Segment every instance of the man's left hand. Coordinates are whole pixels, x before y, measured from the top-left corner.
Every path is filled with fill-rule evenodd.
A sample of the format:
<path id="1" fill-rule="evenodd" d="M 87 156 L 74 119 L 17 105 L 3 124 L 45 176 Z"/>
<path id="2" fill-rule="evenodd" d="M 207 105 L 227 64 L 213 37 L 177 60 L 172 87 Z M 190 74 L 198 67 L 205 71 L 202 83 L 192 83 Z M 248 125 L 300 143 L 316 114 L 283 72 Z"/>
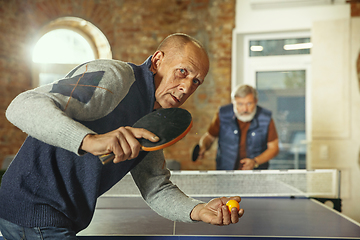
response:
<path id="1" fill-rule="evenodd" d="M 217 198 L 213 199 L 207 203 L 197 205 L 191 212 L 191 218 L 194 220 L 221 226 L 226 225 L 237 223 L 244 213 L 244 209 L 240 209 L 238 212 L 234 207 L 230 213 L 227 206 L 226 202 L 233 199 L 239 202 L 242 200 L 239 196 L 229 198 L 225 197 Z"/>
<path id="2" fill-rule="evenodd" d="M 240 170 L 250 170 L 254 169 L 255 164 L 256 164 L 254 160 L 249 158 L 243 158 L 245 159 L 241 159 L 240 162 Z"/>

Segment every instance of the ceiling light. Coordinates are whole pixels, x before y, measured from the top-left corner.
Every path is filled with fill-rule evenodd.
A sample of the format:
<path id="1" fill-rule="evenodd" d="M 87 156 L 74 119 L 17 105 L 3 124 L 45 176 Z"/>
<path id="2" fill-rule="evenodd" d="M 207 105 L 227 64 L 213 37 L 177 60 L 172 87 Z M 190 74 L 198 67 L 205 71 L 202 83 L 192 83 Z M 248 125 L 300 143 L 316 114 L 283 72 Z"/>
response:
<path id="1" fill-rule="evenodd" d="M 263 47 L 261 46 L 251 46 L 250 49 L 252 51 L 263 51 Z"/>
<path id="2" fill-rule="evenodd" d="M 299 43 L 297 44 L 288 44 L 283 46 L 284 50 L 293 50 L 308 49 L 312 48 L 313 44 L 311 43 Z"/>

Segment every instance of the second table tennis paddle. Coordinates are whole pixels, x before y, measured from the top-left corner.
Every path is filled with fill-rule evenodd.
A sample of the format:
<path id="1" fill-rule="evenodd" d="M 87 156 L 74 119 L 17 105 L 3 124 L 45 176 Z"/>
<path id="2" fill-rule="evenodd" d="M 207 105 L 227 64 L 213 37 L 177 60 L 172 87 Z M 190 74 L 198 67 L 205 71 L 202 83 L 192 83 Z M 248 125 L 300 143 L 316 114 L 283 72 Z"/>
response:
<path id="1" fill-rule="evenodd" d="M 165 148 L 175 143 L 181 139 L 189 132 L 191 128 L 193 123 L 191 114 L 187 110 L 179 108 L 167 108 L 165 109 L 160 109 L 146 115 L 137 121 L 133 126 L 135 128 L 143 128 L 153 133 L 161 139 L 157 142 L 152 142 L 144 138 L 138 139 L 142 147 L 142 151 L 154 151 Z M 104 154 L 99 157 L 102 163 L 105 164 L 113 160 L 115 156 L 112 152 L 108 154 Z"/>
<path id="2" fill-rule="evenodd" d="M 192 154 L 192 161 L 195 162 L 198 158 L 199 157 L 199 153 L 200 147 L 198 143 L 194 148 Z"/>

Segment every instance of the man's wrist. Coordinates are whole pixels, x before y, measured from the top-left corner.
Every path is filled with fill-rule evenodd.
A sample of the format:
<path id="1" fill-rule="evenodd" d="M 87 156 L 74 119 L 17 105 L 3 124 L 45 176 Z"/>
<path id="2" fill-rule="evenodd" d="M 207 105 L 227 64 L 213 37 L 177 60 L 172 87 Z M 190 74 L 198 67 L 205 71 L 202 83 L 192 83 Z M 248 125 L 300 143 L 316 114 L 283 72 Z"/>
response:
<path id="1" fill-rule="evenodd" d="M 200 210 L 202 209 L 204 205 L 203 203 L 200 203 L 196 205 L 192 210 L 190 214 L 190 218 L 194 221 L 199 221 L 201 220 L 199 214 Z"/>
<path id="2" fill-rule="evenodd" d="M 254 168 L 258 168 L 259 166 L 259 164 L 257 158 L 256 157 L 252 159 L 254 162 L 255 163 Z"/>
<path id="3" fill-rule="evenodd" d="M 77 152 L 85 154 L 86 152 L 90 152 L 90 148 L 91 144 L 90 142 L 92 139 L 92 138 L 95 134 L 90 133 L 88 134 L 84 137 L 82 142 L 79 148 L 79 151 Z"/>

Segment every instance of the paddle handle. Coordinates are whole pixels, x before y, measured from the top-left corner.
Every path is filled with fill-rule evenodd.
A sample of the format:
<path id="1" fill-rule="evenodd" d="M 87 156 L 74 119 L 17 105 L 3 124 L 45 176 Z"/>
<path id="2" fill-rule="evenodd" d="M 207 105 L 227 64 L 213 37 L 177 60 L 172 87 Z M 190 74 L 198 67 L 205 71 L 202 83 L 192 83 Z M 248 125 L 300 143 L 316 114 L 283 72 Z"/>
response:
<path id="1" fill-rule="evenodd" d="M 99 158 L 103 165 L 104 165 L 112 161 L 115 157 L 116 156 L 112 153 L 107 153 L 109 154 L 106 154 L 99 156 Z"/>

